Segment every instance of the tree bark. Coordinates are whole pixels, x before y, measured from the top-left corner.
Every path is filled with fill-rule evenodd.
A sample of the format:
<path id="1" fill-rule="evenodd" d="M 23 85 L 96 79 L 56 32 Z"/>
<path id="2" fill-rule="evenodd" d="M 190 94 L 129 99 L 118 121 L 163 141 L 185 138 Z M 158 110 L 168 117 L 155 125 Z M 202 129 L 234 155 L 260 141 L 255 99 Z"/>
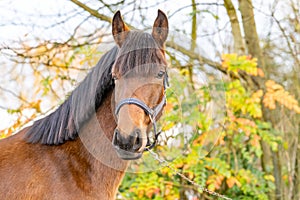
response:
<path id="1" fill-rule="evenodd" d="M 262 68 L 265 72 L 265 64 L 261 49 L 259 45 L 259 40 L 256 28 L 253 9 L 252 2 L 251 0 L 239 0 L 239 8 L 242 18 L 244 32 L 247 50 L 249 54 L 258 59 L 258 67 Z M 270 157 L 268 147 L 264 142 L 261 143 L 263 151 L 262 166 L 266 171 L 266 165 L 271 163 L 270 162 Z M 263 88 L 263 85 L 259 85 L 259 88 Z M 263 113 L 266 114 L 266 112 Z"/>
<path id="2" fill-rule="evenodd" d="M 243 26 L 245 37 L 246 44 L 248 52 L 247 53 L 258 59 L 258 63 L 259 67 L 263 69 L 265 72 L 265 64 L 263 56 L 262 51 L 259 44 L 259 38 L 257 33 L 255 20 L 254 17 L 254 13 L 253 9 L 252 0 L 239 0 L 239 8 L 242 18 Z"/>
<path id="3" fill-rule="evenodd" d="M 296 160 L 295 169 L 295 174 L 293 178 L 294 178 L 294 191 L 293 200 L 297 200 L 300 199 L 300 126 L 298 126 L 298 133 L 297 150 Z"/>
<path id="4" fill-rule="evenodd" d="M 191 44 L 190 51 L 194 52 L 196 47 L 197 33 L 197 8 L 195 0 L 192 0 L 192 14 L 193 12 L 192 20 L 191 37 Z M 192 59 L 190 59 L 190 63 L 193 64 L 188 67 L 189 74 L 189 78 L 193 88 L 194 88 L 193 73 L 193 68 L 194 60 Z"/>
<path id="5" fill-rule="evenodd" d="M 259 44 L 259 38 L 257 32 L 253 9 L 252 0 L 239 0 L 239 8 L 242 18 L 244 33 L 245 37 L 246 45 L 248 51 L 247 53 L 254 57 L 258 58 L 258 67 L 262 69 L 266 74 L 267 70 L 265 65 L 265 61 L 263 55 L 262 50 Z M 274 166 L 273 171 L 275 179 L 276 192 L 275 199 L 278 200 L 282 199 L 281 196 L 282 181 L 281 178 L 281 168 L 279 167 L 281 164 L 280 160 L 279 153 L 274 152 L 272 156 L 271 155 L 270 147 L 263 141 L 260 142 L 263 152 L 261 160 L 262 167 L 265 172 L 267 172 L 266 166 L 273 164 L 270 162 L 272 159 Z M 273 122 L 272 117 L 267 109 L 263 108 L 263 119 L 266 121 Z M 259 83 L 259 88 L 261 89 L 265 88 L 263 84 Z M 269 198 L 272 199 L 272 195 L 268 194 Z M 273 124 L 273 128 L 274 126 L 276 124 Z"/>
<path id="6" fill-rule="evenodd" d="M 231 0 L 224 0 L 224 5 L 225 7 L 230 20 L 231 26 L 231 31 L 233 36 L 234 42 L 234 52 L 238 54 L 238 55 L 242 55 L 245 54 L 245 47 L 244 40 L 242 36 L 240 27 L 236 11 L 233 4 Z"/>
<path id="7" fill-rule="evenodd" d="M 276 188 L 275 195 L 275 199 L 278 200 L 282 199 L 283 195 L 282 197 L 282 188 L 279 188 L 277 187 L 282 185 L 281 174 L 281 168 L 279 152 L 274 152 L 273 155 L 273 163 L 275 182 Z"/>

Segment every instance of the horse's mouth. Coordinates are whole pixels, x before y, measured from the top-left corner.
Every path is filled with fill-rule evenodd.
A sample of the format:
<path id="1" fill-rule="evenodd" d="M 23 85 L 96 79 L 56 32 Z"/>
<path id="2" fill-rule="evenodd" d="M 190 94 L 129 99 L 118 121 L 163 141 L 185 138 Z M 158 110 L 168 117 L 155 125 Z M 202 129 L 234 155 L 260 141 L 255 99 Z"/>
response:
<path id="1" fill-rule="evenodd" d="M 123 150 L 118 147 L 115 146 L 115 147 L 118 157 L 124 160 L 134 160 L 138 159 L 142 157 L 143 152 L 132 152 Z"/>

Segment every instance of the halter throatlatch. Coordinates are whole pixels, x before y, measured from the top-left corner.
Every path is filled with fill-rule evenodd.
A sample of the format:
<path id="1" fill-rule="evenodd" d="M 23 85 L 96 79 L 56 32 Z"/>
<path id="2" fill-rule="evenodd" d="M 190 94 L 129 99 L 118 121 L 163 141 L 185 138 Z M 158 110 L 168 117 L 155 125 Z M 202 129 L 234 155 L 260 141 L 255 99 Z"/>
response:
<path id="1" fill-rule="evenodd" d="M 168 81 L 168 77 L 167 73 L 165 73 L 163 85 L 164 85 L 164 93 L 163 97 L 161 101 L 158 105 L 153 108 L 151 108 L 142 101 L 136 98 L 127 98 L 120 101 L 116 107 L 115 111 L 115 115 L 117 116 L 121 108 L 125 105 L 133 104 L 143 109 L 145 112 L 149 117 L 153 126 L 154 138 L 152 139 L 154 139 L 152 143 L 149 141 L 149 137 L 148 139 L 147 146 L 146 144 L 145 150 L 149 150 L 153 148 L 156 145 L 159 134 L 160 136 L 161 131 L 157 132 L 157 128 L 156 123 L 158 114 L 162 112 L 163 108 L 166 104 L 166 98 L 165 91 L 168 85 L 169 85 Z"/>

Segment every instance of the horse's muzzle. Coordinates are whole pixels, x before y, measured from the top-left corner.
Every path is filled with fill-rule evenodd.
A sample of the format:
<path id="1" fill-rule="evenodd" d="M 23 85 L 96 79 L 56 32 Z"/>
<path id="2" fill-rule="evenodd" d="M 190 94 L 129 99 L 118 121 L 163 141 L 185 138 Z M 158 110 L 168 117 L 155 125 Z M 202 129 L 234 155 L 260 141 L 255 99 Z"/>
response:
<path id="1" fill-rule="evenodd" d="M 143 151 L 140 151 L 142 144 L 141 132 L 139 129 L 135 129 L 129 136 L 123 136 L 118 129 L 115 129 L 114 135 L 113 138 L 112 143 L 117 152 L 118 156 L 122 159 L 127 160 L 132 160 L 140 158 L 142 155 Z"/>

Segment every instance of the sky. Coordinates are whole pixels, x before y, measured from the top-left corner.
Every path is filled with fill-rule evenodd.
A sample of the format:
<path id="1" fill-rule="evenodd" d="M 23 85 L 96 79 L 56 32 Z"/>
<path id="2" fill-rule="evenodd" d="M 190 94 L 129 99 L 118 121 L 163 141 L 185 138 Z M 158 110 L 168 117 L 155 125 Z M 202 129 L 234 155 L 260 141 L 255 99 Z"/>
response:
<path id="1" fill-rule="evenodd" d="M 41 12 L 46 15 L 54 15 L 57 11 L 62 10 L 73 9 L 69 7 L 72 6 L 69 2 L 56 0 L 45 0 L 41 1 L 35 0 L 17 0 L 9 1 L 5 0 L 0 2 L 0 16 L 1 20 L 0 25 L 0 46 L 9 46 L 15 43 L 15 41 L 19 41 L 24 40 L 33 41 L 33 37 L 37 32 L 47 38 L 57 37 L 55 31 L 47 32 L 43 29 L 38 28 L 45 24 L 50 24 L 50 22 L 46 22 L 41 18 L 39 18 L 39 13 Z M 15 122 L 16 116 L 8 114 L 5 109 L 0 108 L 0 130 L 8 127 Z M 5 99 L 3 95 L 0 98 L 0 106 L 12 108 L 18 104 L 15 98 L 11 96 Z M 0 86 L 4 88 L 17 88 L 21 87 L 12 82 L 7 78 L 2 76 Z M 28 79 L 22 83 L 25 87 L 23 88 L 29 88 L 30 84 L 33 84 L 32 80 Z M 4 68 L 4 65 L 1 65 L 0 68 L 3 74 L 9 73 L 10 68 Z M 0 63 L 6 62 L 9 63 L 6 58 L 3 57 L 0 52 Z M 14 73 L 26 73 L 30 74 L 30 70 L 26 69 Z M 29 26 L 29 24 L 34 24 L 37 26 Z M 5 67 L 9 67 L 9 65 L 5 65 Z"/>
<path id="2" fill-rule="evenodd" d="M 71 1 L 51 0 L 2 0 L 0 3 L 0 46 L 7 46 L 18 45 L 20 41 L 25 41 L 33 45 L 36 41 L 36 35 L 41 39 L 54 40 L 63 40 L 69 36 L 77 25 L 79 21 L 87 17 L 86 13 L 82 12 L 80 14 L 70 18 L 67 23 L 62 23 L 66 13 L 75 13 L 77 8 Z M 160 7 L 154 6 L 148 10 L 149 21 L 146 25 L 151 26 L 156 16 L 157 10 L 159 8 L 166 11 L 167 15 L 170 15 L 169 22 L 172 30 L 176 30 L 177 26 L 183 29 L 190 30 L 189 23 L 182 23 L 189 18 L 189 9 L 184 9 L 172 16 L 175 11 L 186 5 L 186 1 L 170 0 L 167 3 L 161 4 Z M 10 126 L 15 121 L 15 116 L 9 115 L 2 107 L 9 107 L 13 108 L 17 103 L 16 99 L 11 98 L 7 99 L 0 95 L 0 130 Z M 208 48 L 218 48 L 222 53 L 222 47 L 223 43 L 230 42 L 226 37 L 222 38 L 214 37 L 217 46 L 213 47 L 207 44 L 207 38 L 202 36 L 198 42 L 197 40 L 199 51 L 203 54 L 213 59 L 217 55 L 214 55 L 215 50 L 211 50 Z M 1 77 L 0 87 L 9 88 L 17 91 L 18 89 L 29 88 L 33 83 L 30 78 L 24 80 L 18 85 L 9 81 L 8 77 Z M 210 33 L 216 30 L 216 23 L 211 23 L 213 19 L 204 16 L 201 26 L 203 26 L 199 35 Z M 145 28 L 144 25 L 137 23 L 141 20 L 135 15 L 138 13 L 129 13 L 125 8 L 120 11 L 125 14 L 128 19 L 132 19 L 132 23 L 139 28 Z M 261 21 L 257 25 L 259 30 L 263 30 L 269 23 L 263 12 L 257 12 L 256 18 Z M 88 32 L 96 27 L 98 22 L 96 19 L 90 20 L 81 27 L 81 33 Z M 10 68 L 4 68 L 2 64 L 8 62 L 6 58 L 2 56 L 0 51 L 0 69 L 4 74 L 9 73 Z M 219 26 L 221 27 L 228 26 L 227 21 L 226 14 L 219 11 L 220 15 Z M 15 72 L 17 77 L 17 73 L 26 73 L 31 74 L 30 69 L 25 69 Z M 186 38 L 180 38 L 184 41 L 189 40 Z M 261 1 L 260 6 L 267 1 Z M 41 12 L 46 17 L 40 17 Z M 208 0 L 200 2 L 213 2 Z M 263 35 L 264 31 L 258 31 Z M 182 45 L 187 44 L 181 41 Z M 57 23 L 61 25 L 53 26 Z M 215 1 L 221 3 L 224 1 Z M 60 16 L 56 15 L 60 12 Z"/>
<path id="3" fill-rule="evenodd" d="M 37 0 L 5 0 L 0 2 L 0 16 L 1 20 L 0 25 L 0 46 L 18 46 L 20 41 L 25 41 L 31 45 L 35 45 L 36 41 L 36 36 L 38 35 L 40 39 L 55 40 L 63 40 L 69 37 L 74 29 L 78 25 L 78 21 L 85 19 L 88 16 L 83 12 L 77 15 L 72 18 L 68 19 L 67 23 L 62 23 L 63 21 L 69 13 L 75 13 L 77 8 L 74 4 L 68 1 L 52 0 L 45 0 L 41 1 Z M 14 108 L 18 104 L 17 99 L 10 95 L 8 95 L 9 97 L 0 96 L 0 130 L 8 127 L 12 125 L 16 119 L 15 115 L 8 114 L 5 108 Z M 30 67 L 23 66 L 22 69 L 15 71 L 16 76 L 20 73 L 28 73 L 28 78 L 19 83 L 11 82 L 8 77 L 1 77 L 0 87 L 9 89 L 15 91 L 26 88 L 31 88 L 33 81 L 30 77 L 31 71 Z M 179 7 L 183 7 L 186 3 L 182 1 L 176 1 L 176 4 L 171 3 L 165 4 L 161 4 L 160 9 L 165 10 L 172 14 Z M 97 20 L 88 20 L 91 22 L 85 23 L 81 26 L 81 33 L 87 32 L 91 29 L 95 29 L 97 25 Z M 11 73 L 7 67 L 5 66 L 10 65 L 9 60 L 0 54 L 0 63 L 9 63 L 5 65 L 1 65 L 0 69 L 4 74 Z M 149 8 L 149 21 L 152 21 L 147 26 L 151 26 L 156 16 L 158 7 Z M 134 17 L 129 17 L 130 13 L 125 8 L 120 11 L 129 18 L 139 22 L 139 20 Z M 174 24 L 174 27 L 176 27 L 177 16 L 170 18 L 170 24 Z M 139 28 L 146 28 L 138 23 L 134 24 Z M 54 26 L 54 24 L 60 24 L 63 26 Z M 40 17 L 41 13 L 46 17 Z M 60 16 L 56 14 L 60 12 Z"/>

